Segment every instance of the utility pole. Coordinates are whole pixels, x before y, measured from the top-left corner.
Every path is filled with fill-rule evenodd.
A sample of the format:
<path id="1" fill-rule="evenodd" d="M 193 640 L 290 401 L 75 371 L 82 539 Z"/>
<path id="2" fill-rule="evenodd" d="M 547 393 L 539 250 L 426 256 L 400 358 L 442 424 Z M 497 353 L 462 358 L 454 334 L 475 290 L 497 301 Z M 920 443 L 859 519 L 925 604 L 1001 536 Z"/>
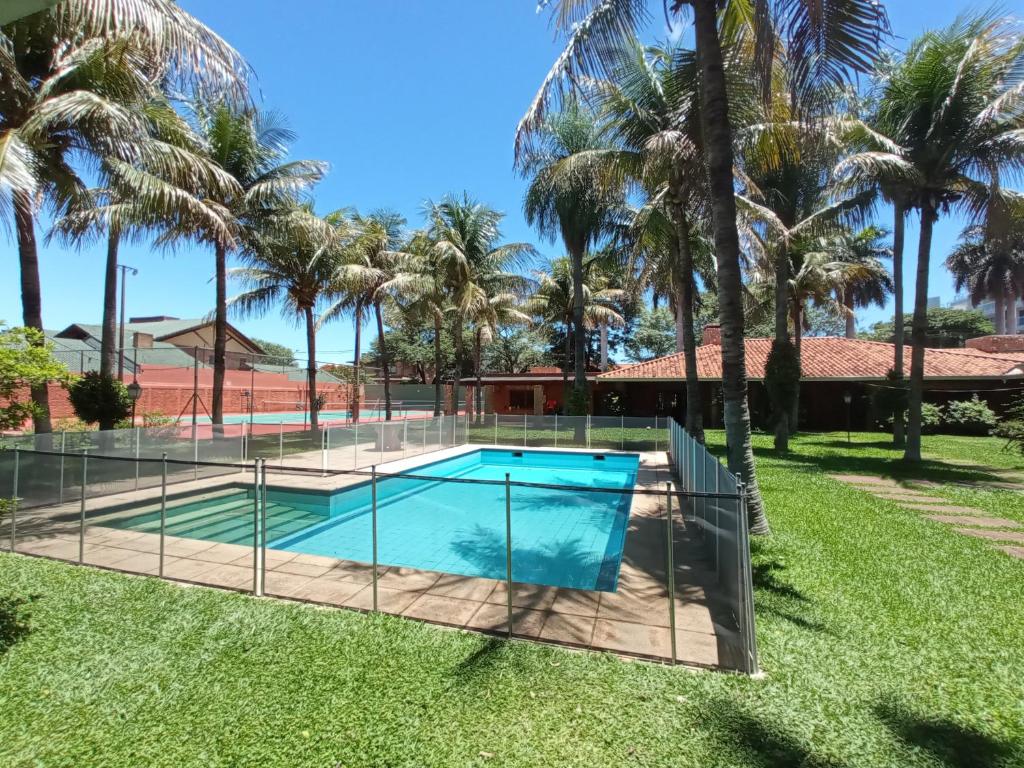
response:
<path id="1" fill-rule="evenodd" d="M 124 366 L 125 358 L 125 325 L 126 273 L 130 270 L 133 276 L 138 275 L 138 269 L 118 263 L 117 268 L 121 271 L 120 318 L 119 344 L 118 365 L 118 380 L 123 381 Z"/>

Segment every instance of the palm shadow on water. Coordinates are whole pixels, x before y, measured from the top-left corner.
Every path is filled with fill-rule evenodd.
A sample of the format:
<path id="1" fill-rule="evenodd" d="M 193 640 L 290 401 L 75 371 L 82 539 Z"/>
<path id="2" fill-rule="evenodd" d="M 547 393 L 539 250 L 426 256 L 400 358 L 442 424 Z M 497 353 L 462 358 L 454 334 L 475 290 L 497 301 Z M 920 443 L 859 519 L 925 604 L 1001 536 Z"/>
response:
<path id="1" fill-rule="evenodd" d="M 37 597 L 20 598 L 0 596 L 0 656 L 4 655 L 8 650 L 26 637 L 31 631 L 29 620 L 31 614 L 27 608 Z"/>

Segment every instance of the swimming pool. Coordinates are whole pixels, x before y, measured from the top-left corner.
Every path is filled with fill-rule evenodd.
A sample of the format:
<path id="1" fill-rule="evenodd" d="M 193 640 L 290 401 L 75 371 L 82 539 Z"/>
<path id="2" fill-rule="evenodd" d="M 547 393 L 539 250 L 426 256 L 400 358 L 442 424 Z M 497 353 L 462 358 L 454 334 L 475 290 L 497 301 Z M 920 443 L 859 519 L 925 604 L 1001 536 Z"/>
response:
<path id="1" fill-rule="evenodd" d="M 377 482 L 378 563 L 503 580 L 506 574 L 505 472 L 517 482 L 614 490 L 586 492 L 513 485 L 511 489 L 513 579 L 520 582 L 581 589 L 615 591 L 639 460 L 638 455 L 538 450 L 507 450 L 483 448 L 406 470 L 411 477 L 384 477 Z M 367 482 L 327 493 L 267 487 L 267 548 L 372 563 L 371 485 Z M 252 498 L 248 490 L 239 489 L 201 500 L 170 505 L 167 511 L 167 534 L 250 546 L 252 539 Z M 138 530 L 158 530 L 160 512 L 151 510 L 107 524 Z M 491 483 L 450 482 L 454 480 L 483 480 Z"/>

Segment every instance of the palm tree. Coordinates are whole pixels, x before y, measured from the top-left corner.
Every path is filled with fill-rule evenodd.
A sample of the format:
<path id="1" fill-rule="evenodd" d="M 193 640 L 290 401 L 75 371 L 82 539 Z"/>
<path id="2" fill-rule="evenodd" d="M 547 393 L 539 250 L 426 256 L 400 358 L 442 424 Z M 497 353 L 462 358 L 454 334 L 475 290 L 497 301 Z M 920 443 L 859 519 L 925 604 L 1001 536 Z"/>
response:
<path id="1" fill-rule="evenodd" d="M 473 364 L 475 381 L 474 394 L 477 424 L 483 422 L 482 354 L 483 347 L 491 342 L 500 327 L 511 325 L 530 325 L 531 317 L 518 309 L 529 282 L 524 278 L 512 276 L 498 270 L 488 275 L 482 275 L 478 283 L 480 290 L 468 313 L 472 325 L 474 344 Z"/>
<path id="2" fill-rule="evenodd" d="M 524 202 L 524 212 L 528 223 L 537 226 L 542 235 L 552 240 L 560 236 L 568 253 L 572 270 L 575 316 L 574 397 L 579 409 L 588 398 L 584 355 L 583 314 L 583 263 L 589 251 L 617 228 L 617 214 L 622 211 L 624 191 L 617 185 L 609 183 L 601 159 L 601 154 L 614 149 L 596 115 L 572 101 L 559 113 L 548 116 L 535 130 L 529 143 L 518 156 L 517 165 L 522 175 L 530 180 Z"/>
<path id="3" fill-rule="evenodd" d="M 723 389 L 729 468 L 747 482 L 751 531 L 767 534 L 768 526 L 757 484 L 751 442 L 743 334 L 743 293 L 734 186 L 733 140 L 722 35 L 738 34 L 748 25 L 753 25 L 752 39 L 760 42 L 755 51 L 768 53 L 754 61 L 754 73 L 765 83 L 770 83 L 775 39 L 787 37 L 787 56 L 796 63 L 792 88 L 803 91 L 845 78 L 847 67 L 867 71 L 882 35 L 888 30 L 884 9 L 873 0 L 828 0 L 824 8 L 822 3 L 794 2 L 759 3 L 757 13 L 726 13 L 728 24 L 719 27 L 719 0 L 675 0 L 664 7 L 678 15 L 687 4 L 693 8 L 696 49 L 700 72 L 700 116 L 707 157 L 722 334 Z M 568 35 L 565 50 L 557 59 L 517 130 L 517 152 L 522 152 L 530 132 L 542 126 L 548 106 L 589 79 L 604 75 L 611 61 L 610 53 L 648 21 L 647 4 L 639 0 L 606 0 L 600 3 L 559 0 L 551 3 L 556 28 Z M 742 11 L 731 3 L 726 8 Z"/>
<path id="4" fill-rule="evenodd" d="M 393 211 L 378 210 L 364 217 L 355 212 L 350 218 L 355 234 L 343 261 L 338 267 L 336 277 L 341 297 L 324 315 L 324 322 L 349 309 L 353 312 L 356 324 L 355 351 L 356 380 L 355 391 L 359 389 L 358 372 L 360 356 L 360 329 L 363 312 L 372 308 L 375 316 L 378 335 L 377 341 L 384 380 L 385 402 L 385 420 L 391 420 L 392 412 L 390 381 L 390 367 L 385 334 L 384 311 L 394 300 L 394 292 L 406 279 L 402 268 L 415 258 L 410 254 L 399 249 L 405 244 L 404 226 L 407 220 Z M 358 396 L 352 408 L 353 420 L 358 421 Z"/>
<path id="5" fill-rule="evenodd" d="M 307 378 L 309 417 L 311 430 L 318 431 L 318 412 L 316 346 L 317 317 L 316 310 L 322 303 L 331 299 L 336 288 L 336 274 L 345 245 L 346 233 L 344 228 L 315 214 L 310 204 L 276 211 L 264 217 L 246 231 L 244 245 L 239 255 L 246 265 L 228 270 L 229 276 L 240 281 L 246 289 L 227 303 L 229 309 L 243 316 L 260 316 L 279 306 L 283 317 L 304 324 L 307 343 Z"/>
<path id="6" fill-rule="evenodd" d="M 455 336 L 456 369 L 453 395 L 456 410 L 459 402 L 459 381 L 465 370 L 465 346 L 462 331 L 484 291 L 483 278 L 494 281 L 499 275 L 513 286 L 520 284 L 521 276 L 513 271 L 524 267 L 537 255 L 534 246 L 522 242 L 499 244 L 501 238 L 500 223 L 504 214 L 474 200 L 464 193 L 461 198 L 449 194 L 438 203 L 427 202 L 425 207 L 428 224 L 427 234 L 433 243 L 434 255 L 443 275 L 456 321 Z"/>
<path id="7" fill-rule="evenodd" d="M 220 195 L 237 193 L 236 182 L 203 155 L 202 147 L 188 125 L 165 99 L 156 98 L 143 109 L 147 131 L 138 144 L 134 162 L 128 163 L 113 156 L 104 157 L 100 165 L 102 186 L 77 197 L 66 214 L 56 222 L 51 234 L 81 246 L 104 234 L 107 242 L 104 282 L 100 360 L 100 375 L 111 377 L 118 352 L 115 346 L 117 265 L 120 242 L 125 238 L 137 240 L 154 233 L 159 234 L 168 222 L 186 220 L 201 224 L 228 237 L 227 226 L 218 209 L 206 204 L 208 190 Z M 100 422 L 100 429 L 113 429 L 113 422 Z"/>
<path id="8" fill-rule="evenodd" d="M 583 304 L 581 313 L 577 313 L 571 263 L 568 258 L 559 258 L 551 262 L 549 270 L 536 273 L 537 288 L 525 305 L 526 311 L 542 325 L 562 327 L 565 345 L 561 367 L 563 376 L 563 414 L 569 415 L 570 394 L 569 377 L 569 363 L 576 347 L 574 334 L 583 335 L 585 331 L 604 326 L 624 326 L 624 318 L 614 308 L 615 303 L 626 297 L 626 290 L 607 287 L 604 282 L 597 259 L 589 259 L 584 264 Z M 582 325 L 576 326 L 576 316 L 582 314 Z"/>
<path id="9" fill-rule="evenodd" d="M 227 90 L 233 98 L 245 98 L 248 69 L 243 60 L 228 44 L 170 0 L 71 0 L 0 27 L 0 80 L 6 85 L 0 91 L 0 214 L 13 218 L 19 252 L 24 325 L 43 330 L 35 223 L 40 203 L 47 204 L 59 213 L 85 187 L 69 160 L 78 154 L 95 159 L 111 156 L 131 162 L 138 139 L 146 133 L 134 107 L 144 104 L 157 86 Z M 46 386 L 32 388 L 32 398 L 40 408 L 34 424 L 37 432 L 50 432 Z"/>
<path id="10" fill-rule="evenodd" d="M 443 364 L 442 341 L 445 317 L 451 314 L 452 308 L 444 268 L 432 241 L 426 232 L 418 231 L 412 235 L 405 250 L 411 257 L 403 271 L 404 285 L 399 298 L 404 314 L 415 323 L 429 322 L 433 328 L 434 362 L 434 416 L 440 416 L 442 412 Z"/>
<path id="11" fill-rule="evenodd" d="M 696 346 L 693 320 L 695 294 L 695 252 L 710 215 L 699 120 L 696 63 L 692 50 L 643 47 L 634 37 L 618 53 L 607 79 L 593 83 L 594 99 L 621 147 L 618 151 L 604 151 L 610 165 L 645 190 L 648 201 L 633 220 L 638 252 L 646 263 L 646 277 L 661 277 L 676 317 L 677 351 L 683 351 L 686 364 L 686 431 L 703 443 L 702 404 L 696 362 Z"/>
<path id="12" fill-rule="evenodd" d="M 896 145 L 888 151 L 863 152 L 847 159 L 843 171 L 850 180 L 886 178 L 901 183 L 908 207 L 920 213 L 920 227 L 914 308 L 911 335 L 912 346 L 905 461 L 921 460 L 921 412 L 927 320 L 928 277 L 933 227 L 943 211 L 957 206 L 977 221 L 986 209 L 992 187 L 1001 171 L 1017 172 L 1024 164 L 1024 142 L 1020 142 L 1018 105 L 1021 89 L 1020 69 L 1024 66 L 1024 41 L 1016 24 L 992 12 L 960 18 L 943 30 L 929 32 L 916 39 L 882 83 L 878 97 L 877 121 L 882 133 Z"/>
<path id="13" fill-rule="evenodd" d="M 887 233 L 878 227 L 869 226 L 855 233 L 843 233 L 833 240 L 833 257 L 838 262 L 836 272 L 840 283 L 837 289 L 839 300 L 843 307 L 846 324 L 845 333 L 846 338 L 856 338 L 855 309 L 873 306 L 884 307 L 887 299 L 894 289 L 894 279 L 881 261 L 892 257 L 892 249 L 880 243 Z"/>
<path id="14" fill-rule="evenodd" d="M 181 221 L 157 241 L 164 242 L 186 239 L 212 246 L 215 256 L 215 287 L 213 373 L 211 420 L 215 425 L 223 423 L 223 388 L 226 364 L 227 320 L 227 255 L 238 250 L 245 241 L 247 229 L 257 226 L 260 218 L 293 206 L 295 199 L 323 177 L 326 170 L 326 163 L 305 160 L 284 162 L 287 146 L 296 138 L 277 114 L 250 109 L 236 110 L 225 102 L 193 104 L 195 129 L 201 140 L 208 158 L 235 181 L 234 189 L 218 196 L 208 193 L 207 204 L 220 210 L 229 225 L 227 229 L 198 226 L 192 221 Z"/>
<path id="15" fill-rule="evenodd" d="M 1016 334 L 1016 304 L 1019 297 L 1024 296 L 1024 220 L 1017 215 L 998 237 L 993 237 L 990 228 L 985 225 L 974 225 L 965 229 L 957 246 L 946 260 L 946 267 L 954 275 L 956 291 L 967 289 L 973 307 L 991 297 L 996 305 L 994 322 L 997 334 Z"/>

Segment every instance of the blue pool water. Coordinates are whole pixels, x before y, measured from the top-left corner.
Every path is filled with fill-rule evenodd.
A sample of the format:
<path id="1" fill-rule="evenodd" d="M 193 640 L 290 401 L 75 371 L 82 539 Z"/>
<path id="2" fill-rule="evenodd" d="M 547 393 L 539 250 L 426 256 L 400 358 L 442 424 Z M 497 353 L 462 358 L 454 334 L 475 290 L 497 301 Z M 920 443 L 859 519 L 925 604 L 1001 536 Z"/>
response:
<path id="1" fill-rule="evenodd" d="M 505 579 L 506 563 L 505 474 L 510 472 L 512 481 L 616 489 L 624 492 L 589 492 L 512 486 L 513 577 L 516 581 L 563 587 L 610 591 L 615 589 L 639 460 L 638 455 L 609 454 L 598 460 L 595 454 L 545 451 L 484 449 L 408 470 L 423 479 L 387 478 L 377 481 L 378 559 L 380 563 L 473 576 Z M 322 521 L 279 537 L 267 544 L 273 548 L 366 562 L 372 561 L 371 490 L 367 483 L 327 495 L 268 489 L 268 502 L 313 514 Z M 453 478 L 502 481 L 493 485 L 446 482 L 433 478 Z"/>

